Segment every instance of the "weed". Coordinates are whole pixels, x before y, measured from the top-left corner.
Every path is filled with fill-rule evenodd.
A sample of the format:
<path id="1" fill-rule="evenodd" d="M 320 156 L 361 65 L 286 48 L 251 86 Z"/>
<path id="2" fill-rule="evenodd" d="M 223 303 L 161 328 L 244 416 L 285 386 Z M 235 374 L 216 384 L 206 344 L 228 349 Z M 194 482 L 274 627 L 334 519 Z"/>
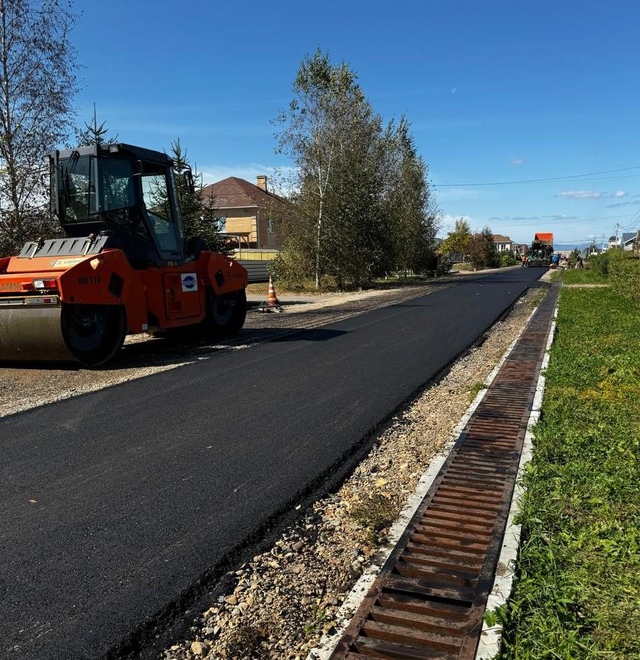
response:
<path id="1" fill-rule="evenodd" d="M 400 509 L 399 504 L 383 494 L 376 492 L 368 496 L 366 500 L 361 502 L 351 509 L 350 516 L 363 528 L 363 539 L 366 544 L 374 546 L 379 544 L 381 532 L 391 526 L 398 516 Z"/>
<path id="2" fill-rule="evenodd" d="M 315 604 L 312 609 L 311 616 L 303 628 L 306 638 L 309 639 L 318 635 L 322 632 L 323 627 L 327 620 L 327 609 L 317 604 Z"/>
<path id="3" fill-rule="evenodd" d="M 484 383 L 478 382 L 469 388 L 469 393 L 470 401 L 473 401 L 479 392 L 485 389 L 486 389 L 486 385 Z"/>
<path id="4" fill-rule="evenodd" d="M 269 653 L 262 647 L 262 643 L 267 640 L 268 634 L 266 630 L 260 627 L 253 625 L 244 625 L 237 628 L 230 633 L 225 644 L 226 657 L 231 659 L 246 660 L 267 660 Z"/>

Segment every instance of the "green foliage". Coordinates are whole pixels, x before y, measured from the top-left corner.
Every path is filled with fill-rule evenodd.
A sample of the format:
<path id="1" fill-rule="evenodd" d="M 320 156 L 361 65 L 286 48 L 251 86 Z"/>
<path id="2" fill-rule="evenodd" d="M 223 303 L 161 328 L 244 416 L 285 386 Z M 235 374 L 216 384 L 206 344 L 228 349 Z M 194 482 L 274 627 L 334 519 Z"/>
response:
<path id="1" fill-rule="evenodd" d="M 535 450 L 524 479 L 526 492 L 518 518 L 523 526 L 523 540 L 517 566 L 518 579 L 509 608 L 502 658 L 639 658 L 640 654 L 640 468 L 640 356 L 639 305 L 608 288 L 562 289 L 557 322 L 557 334 L 546 376 L 546 385 L 541 422 L 535 427 Z"/>
<path id="2" fill-rule="evenodd" d="M 485 389 L 486 389 L 486 385 L 484 383 L 480 382 L 473 385 L 473 386 L 469 388 L 469 401 L 473 401 L 479 392 Z"/>
<path id="3" fill-rule="evenodd" d="M 597 256 L 592 256 L 589 260 L 590 271 L 571 270 L 566 272 L 563 279 L 567 283 L 609 283 L 612 288 L 622 295 L 636 302 L 640 302 L 640 256 L 636 253 L 615 249 L 610 249 Z"/>
<path id="4" fill-rule="evenodd" d="M 469 246 L 469 254 L 471 262 L 475 268 L 490 268 L 498 265 L 498 254 L 493 239 L 493 235 L 490 228 L 486 227 L 479 233 L 473 234 L 470 239 Z"/>
<path id="5" fill-rule="evenodd" d="M 328 619 L 327 609 L 318 604 L 315 604 L 312 609 L 311 616 L 304 626 L 303 631 L 306 638 L 311 638 L 321 634 L 324 626 Z"/>
<path id="6" fill-rule="evenodd" d="M 568 269 L 561 272 L 561 275 L 563 283 L 568 285 L 575 284 L 603 284 L 608 283 L 608 278 L 598 275 L 596 271 L 592 269 Z"/>
<path id="7" fill-rule="evenodd" d="M 107 138 L 108 129 L 106 127 L 106 121 L 98 124 L 96 108 L 94 103 L 94 112 L 93 117 L 90 123 L 84 122 L 84 129 L 76 129 L 76 146 L 90 146 L 94 144 L 112 144 L 117 142 L 118 135 Z"/>
<path id="8" fill-rule="evenodd" d="M 590 268 L 593 272 L 602 277 L 607 277 L 609 273 L 609 264 L 612 251 L 608 250 L 598 255 L 591 256 L 589 259 Z"/>
<path id="9" fill-rule="evenodd" d="M 462 218 L 455 221 L 454 231 L 449 233 L 447 237 L 442 241 L 438 247 L 438 253 L 444 255 L 457 254 L 468 255 L 470 246 L 471 236 L 470 226 L 466 220 Z"/>
<path id="10" fill-rule="evenodd" d="M 609 279 L 612 287 L 622 295 L 636 302 L 640 302 L 640 255 L 628 252 L 624 252 L 620 250 L 611 251 L 618 254 L 612 259 L 609 265 Z"/>
<path id="11" fill-rule="evenodd" d="M 175 179 L 176 191 L 180 208 L 187 244 L 201 242 L 202 247 L 212 251 L 224 251 L 224 242 L 219 231 L 214 198 L 203 198 L 202 193 L 203 183 L 201 174 L 194 171 L 192 176 L 194 185 L 192 190 L 186 173 L 191 172 L 191 166 L 187 157 L 187 153 L 182 147 L 179 139 L 171 143 L 171 156 L 174 162 L 174 168 L 177 174 Z"/>
<path id="12" fill-rule="evenodd" d="M 290 187 L 296 192 L 289 197 L 293 211 L 282 220 L 283 250 L 273 269 L 283 281 L 293 282 L 296 278 L 312 276 L 318 288 L 327 280 L 335 281 L 339 287 L 364 286 L 374 278 L 397 269 L 414 270 L 426 269 L 432 263 L 436 213 L 426 180 L 426 166 L 418 155 L 406 120 L 385 127 L 357 84 L 355 75 L 346 64 L 333 65 L 328 56 L 317 49 L 313 56 L 306 56 L 301 64 L 293 86 L 294 98 L 276 122 L 281 126 L 277 136 L 280 152 L 290 155 L 296 166 Z"/>
<path id="13" fill-rule="evenodd" d="M 510 253 L 505 253 L 500 256 L 500 267 L 505 267 L 516 266 L 517 262 L 514 256 Z"/>

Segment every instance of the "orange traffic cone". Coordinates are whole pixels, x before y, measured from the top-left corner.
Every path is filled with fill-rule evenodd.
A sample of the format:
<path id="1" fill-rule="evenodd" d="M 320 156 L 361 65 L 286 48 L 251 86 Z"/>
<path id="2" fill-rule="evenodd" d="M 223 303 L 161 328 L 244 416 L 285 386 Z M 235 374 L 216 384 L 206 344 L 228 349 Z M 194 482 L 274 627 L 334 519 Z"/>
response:
<path id="1" fill-rule="evenodd" d="M 279 303 L 278 299 L 276 295 L 275 288 L 273 283 L 272 276 L 269 276 L 269 283 L 267 303 L 267 307 L 279 307 Z"/>
<path id="2" fill-rule="evenodd" d="M 276 295 L 275 288 L 273 283 L 272 276 L 269 276 L 269 283 L 268 296 L 267 301 L 260 306 L 258 311 L 269 312 L 281 312 L 282 308 L 280 304 Z"/>

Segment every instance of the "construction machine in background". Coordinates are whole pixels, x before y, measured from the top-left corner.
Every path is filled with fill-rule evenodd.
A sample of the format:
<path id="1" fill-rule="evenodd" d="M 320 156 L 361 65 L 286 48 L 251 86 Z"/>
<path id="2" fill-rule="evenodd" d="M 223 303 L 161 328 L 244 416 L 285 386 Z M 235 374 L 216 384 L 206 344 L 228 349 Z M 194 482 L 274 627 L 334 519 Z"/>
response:
<path id="1" fill-rule="evenodd" d="M 66 237 L 26 243 L 18 256 L 0 258 L 0 361 L 26 361 L 75 360 L 90 368 L 107 364 L 121 349 L 126 333 L 162 334 L 182 328 L 197 328 L 213 335 L 231 336 L 238 333 L 245 322 L 247 271 L 228 255 L 207 251 L 197 239 L 186 242 L 176 193 L 175 176 L 185 176 L 193 190 L 191 172 L 174 173 L 172 160 L 164 153 L 120 143 L 97 145 L 55 152 L 50 155 L 51 207 Z"/>
<path id="2" fill-rule="evenodd" d="M 528 254 L 528 264 L 534 266 L 549 266 L 551 263 L 554 251 L 553 242 L 553 233 L 543 233 L 539 232 L 534 235 L 534 239 Z"/>

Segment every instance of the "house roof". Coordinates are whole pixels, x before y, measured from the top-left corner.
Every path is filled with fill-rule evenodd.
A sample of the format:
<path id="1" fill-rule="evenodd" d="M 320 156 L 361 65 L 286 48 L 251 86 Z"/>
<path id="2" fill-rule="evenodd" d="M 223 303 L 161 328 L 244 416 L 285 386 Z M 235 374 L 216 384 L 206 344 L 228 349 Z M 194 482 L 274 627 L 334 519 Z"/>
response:
<path id="1" fill-rule="evenodd" d="M 510 237 L 502 235 L 497 234 L 493 234 L 493 241 L 497 243 L 509 243 L 513 242 L 510 238 Z"/>
<path id="2" fill-rule="evenodd" d="M 626 232 L 622 234 L 620 239 L 615 235 L 609 236 L 609 243 L 617 243 L 619 240 L 623 244 L 635 238 L 637 234 L 634 232 Z"/>
<path id="3" fill-rule="evenodd" d="M 538 242 L 547 243 L 553 243 L 553 233 L 536 233 L 535 236 L 534 240 Z"/>
<path id="4" fill-rule="evenodd" d="M 220 209 L 231 208 L 262 207 L 273 201 L 283 201 L 280 197 L 269 192 L 263 190 L 256 185 L 237 177 L 229 177 L 221 181 L 205 186 L 202 190 L 202 195 L 206 197 L 213 194 L 216 208 Z"/>

